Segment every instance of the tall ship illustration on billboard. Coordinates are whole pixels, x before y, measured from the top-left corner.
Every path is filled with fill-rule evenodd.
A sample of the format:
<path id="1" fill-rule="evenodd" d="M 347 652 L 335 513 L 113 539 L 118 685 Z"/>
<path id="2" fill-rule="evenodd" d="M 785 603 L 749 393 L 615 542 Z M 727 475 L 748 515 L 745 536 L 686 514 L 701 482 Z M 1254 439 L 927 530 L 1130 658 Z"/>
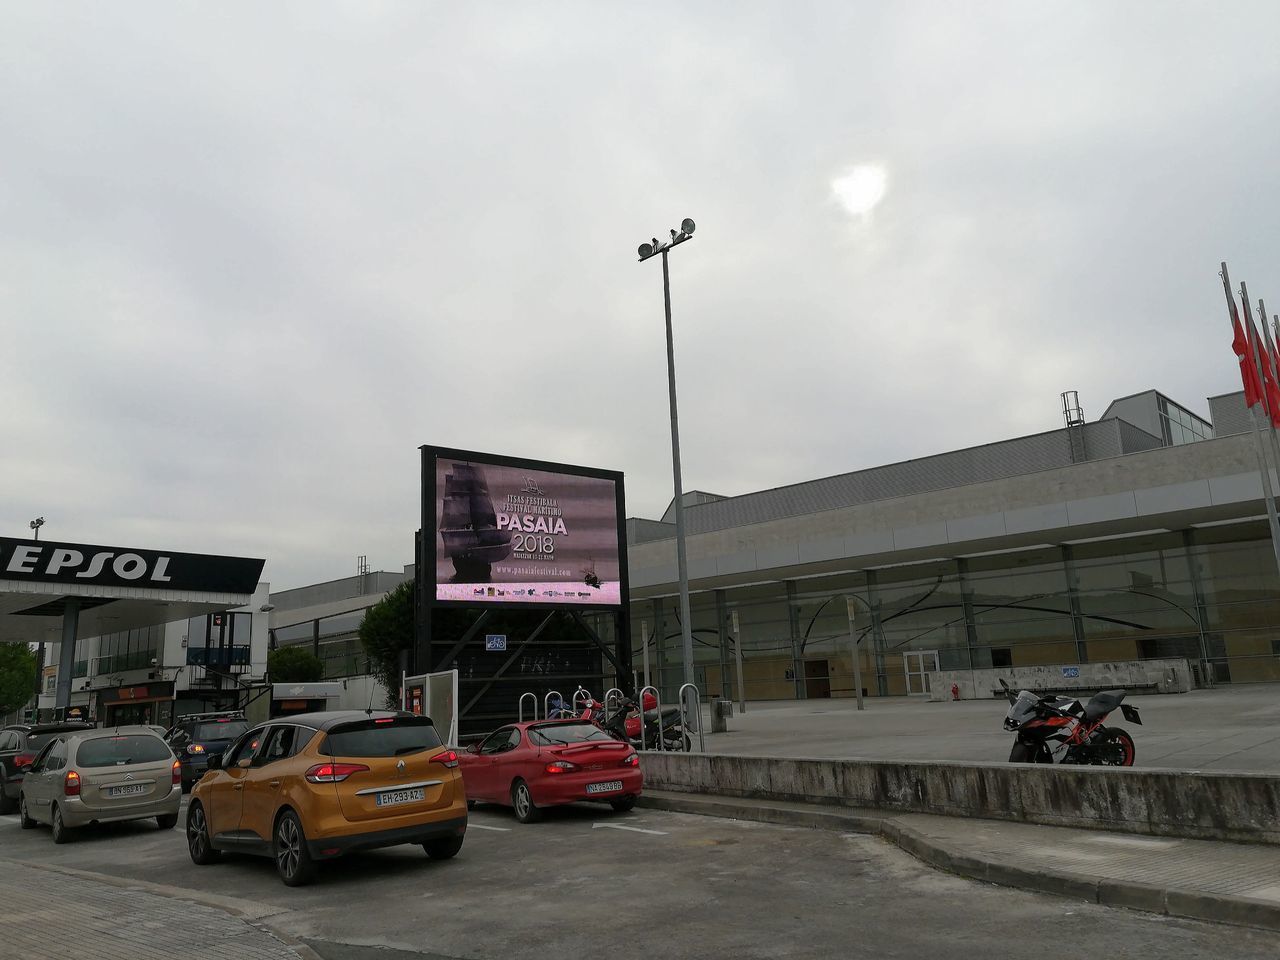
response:
<path id="1" fill-rule="evenodd" d="M 455 570 L 454 582 L 481 583 L 491 581 L 492 565 L 507 558 L 513 549 L 511 531 L 498 528 L 496 514 L 483 472 L 477 465 L 454 462 L 446 478 L 439 532 Z"/>

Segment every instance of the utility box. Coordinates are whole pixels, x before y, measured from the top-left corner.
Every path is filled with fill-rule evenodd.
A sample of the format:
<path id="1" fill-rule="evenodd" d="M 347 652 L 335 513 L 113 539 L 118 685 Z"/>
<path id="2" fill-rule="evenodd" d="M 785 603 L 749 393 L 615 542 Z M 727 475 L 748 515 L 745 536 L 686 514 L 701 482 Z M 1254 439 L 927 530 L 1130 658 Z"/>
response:
<path id="1" fill-rule="evenodd" d="M 728 731 L 727 722 L 733 711 L 733 704 L 731 700 L 724 699 L 712 700 L 711 707 L 711 733 L 724 733 Z"/>

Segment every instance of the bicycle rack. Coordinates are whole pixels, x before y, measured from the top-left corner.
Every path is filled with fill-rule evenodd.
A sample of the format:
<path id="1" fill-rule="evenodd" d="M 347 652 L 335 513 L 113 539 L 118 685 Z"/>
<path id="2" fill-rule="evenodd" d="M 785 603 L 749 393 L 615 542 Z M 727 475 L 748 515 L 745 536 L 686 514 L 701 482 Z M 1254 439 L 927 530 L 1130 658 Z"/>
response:
<path id="1" fill-rule="evenodd" d="M 641 751 L 646 750 L 645 733 L 646 726 L 644 705 L 644 693 L 652 691 L 655 699 L 655 707 L 658 718 L 657 724 L 658 734 L 656 749 L 662 752 L 663 748 L 662 723 L 662 710 L 659 690 L 651 685 L 641 689 L 639 696 L 641 743 Z"/>
<path id="2" fill-rule="evenodd" d="M 531 692 L 526 692 L 521 694 L 518 704 L 518 722 L 524 722 L 524 702 L 526 698 L 532 699 L 532 718 L 535 722 L 538 718 L 538 701 L 535 693 Z"/>
<path id="3" fill-rule="evenodd" d="M 616 706 L 611 709 L 611 704 L 616 704 L 620 706 L 621 701 L 625 695 L 621 689 L 616 687 L 608 690 L 604 695 L 603 701 L 604 705 L 604 720 L 608 721 L 617 708 Z"/>
<path id="4" fill-rule="evenodd" d="M 543 699 L 543 719 L 552 719 L 550 715 L 550 701 L 553 696 L 559 699 L 563 711 L 565 702 L 562 695 L 559 691 L 549 690 Z"/>
<path id="5" fill-rule="evenodd" d="M 589 703 L 594 699 L 588 690 L 579 686 L 572 696 L 571 703 L 572 712 L 576 715 L 580 715 L 579 705 L 580 700 L 584 705 Z"/>
<path id="6" fill-rule="evenodd" d="M 682 733 L 686 736 L 689 728 L 688 723 L 686 690 L 691 691 L 699 737 L 699 751 L 705 754 L 705 747 L 701 709 L 700 694 L 696 685 L 692 683 L 686 683 L 680 689 L 679 693 Z"/>

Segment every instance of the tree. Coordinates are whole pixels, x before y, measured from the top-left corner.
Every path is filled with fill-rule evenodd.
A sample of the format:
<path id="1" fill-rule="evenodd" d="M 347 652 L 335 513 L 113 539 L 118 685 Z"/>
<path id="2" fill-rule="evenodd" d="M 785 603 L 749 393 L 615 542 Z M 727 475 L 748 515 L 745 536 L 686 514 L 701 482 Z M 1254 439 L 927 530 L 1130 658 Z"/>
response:
<path id="1" fill-rule="evenodd" d="M 414 639 L 414 583 L 409 581 L 399 585 L 380 601 L 367 610 L 358 630 L 359 637 L 371 664 L 371 672 L 388 692 L 388 707 L 396 706 L 396 692 L 400 687 L 402 654 L 412 650 Z"/>
<path id="2" fill-rule="evenodd" d="M 25 707 L 32 697 L 35 688 L 36 656 L 26 643 L 0 643 L 0 716 L 15 712 Z"/>
<path id="3" fill-rule="evenodd" d="M 302 646 L 291 646 L 272 651 L 268 657 L 268 672 L 272 683 L 300 683 L 322 681 L 324 674 L 324 664 L 314 653 Z"/>

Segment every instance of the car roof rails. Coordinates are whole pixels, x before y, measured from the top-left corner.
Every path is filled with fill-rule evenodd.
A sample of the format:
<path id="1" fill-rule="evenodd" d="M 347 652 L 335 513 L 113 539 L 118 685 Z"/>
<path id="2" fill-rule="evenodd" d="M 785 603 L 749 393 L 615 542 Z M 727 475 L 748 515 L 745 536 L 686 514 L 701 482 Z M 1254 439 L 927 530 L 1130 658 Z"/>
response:
<path id="1" fill-rule="evenodd" d="M 182 715 L 175 721 L 175 725 L 184 721 L 200 720 L 218 718 L 244 718 L 244 710 L 228 710 L 226 711 L 217 711 Z"/>

